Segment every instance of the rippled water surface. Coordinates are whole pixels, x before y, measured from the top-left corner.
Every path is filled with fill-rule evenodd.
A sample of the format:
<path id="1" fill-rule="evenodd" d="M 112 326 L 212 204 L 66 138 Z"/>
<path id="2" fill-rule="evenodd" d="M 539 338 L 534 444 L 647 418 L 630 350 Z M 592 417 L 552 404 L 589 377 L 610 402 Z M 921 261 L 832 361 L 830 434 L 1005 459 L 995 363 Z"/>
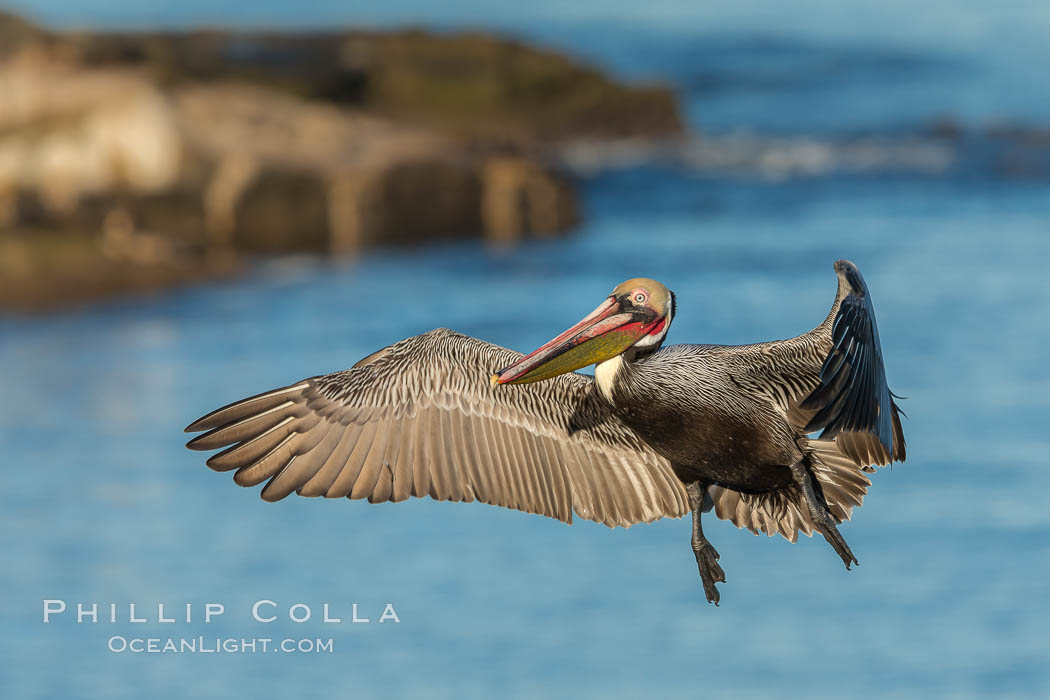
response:
<path id="1" fill-rule="evenodd" d="M 588 220 L 574 235 L 499 252 L 468 243 L 370 255 L 354 264 L 332 265 L 306 259 L 263 264 L 241 280 L 49 317 L 0 319 L 0 443 L 3 447 L 0 683 L 6 697 L 324 696 L 533 697 L 544 691 L 582 698 L 684 693 L 714 697 L 1047 696 L 1048 621 L 1050 425 L 1048 181 L 1044 178 L 1009 179 L 993 167 L 965 162 L 943 173 L 880 172 L 772 179 L 740 173 L 726 176 L 674 166 L 643 166 L 591 176 L 582 183 Z M 344 368 L 363 355 L 402 337 L 443 325 L 520 350 L 531 349 L 582 316 L 625 277 L 658 277 L 679 295 L 671 341 L 738 343 L 795 335 L 821 321 L 836 289 L 832 261 L 853 258 L 867 278 L 876 306 L 891 386 L 906 398 L 909 462 L 879 472 L 866 503 L 842 529 L 862 564 L 848 573 L 824 541 L 759 538 L 710 518 L 707 528 L 727 572 L 720 609 L 704 604 L 684 520 L 613 531 L 583 520 L 572 526 L 490 507 L 415 501 L 392 505 L 290 498 L 273 506 L 204 467 L 202 456 L 184 449 L 183 425 L 218 405 L 301 377 Z M 333 638 L 333 654 L 114 654 L 105 649 L 111 636 Z M 123 604 L 119 623 L 76 624 L 68 614 L 44 626 L 40 606 L 44 598 Z M 145 606 L 194 604 L 194 621 L 127 623 L 127 602 Z M 268 625 L 251 622 L 250 607 L 260 598 L 278 602 L 281 620 Z M 847 97 L 858 77 L 849 71 L 819 87 Z M 288 605 L 309 603 L 315 618 L 300 625 L 286 620 Z M 200 620 L 205 602 L 224 602 L 227 612 L 209 625 Z M 651 54 L 690 56 L 689 45 L 650 44 Z M 385 603 L 393 603 L 401 622 L 377 624 Z M 342 624 L 319 622 L 326 601 Z M 352 603 L 371 624 L 350 623 Z M 802 106 L 783 119 L 803 123 Z M 902 106 L 897 122 L 917 124 Z M 892 113 L 882 133 L 897 133 Z M 703 81 L 687 98 L 702 100 Z"/>

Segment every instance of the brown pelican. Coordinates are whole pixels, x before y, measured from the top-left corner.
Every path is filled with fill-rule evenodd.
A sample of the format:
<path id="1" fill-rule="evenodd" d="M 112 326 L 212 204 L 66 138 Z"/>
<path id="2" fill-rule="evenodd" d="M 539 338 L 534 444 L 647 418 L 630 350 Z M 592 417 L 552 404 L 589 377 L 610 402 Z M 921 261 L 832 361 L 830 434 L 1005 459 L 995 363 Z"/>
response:
<path id="1" fill-rule="evenodd" d="M 217 471 L 236 470 L 233 481 L 245 487 L 267 482 L 261 498 L 275 502 L 289 495 L 365 498 L 374 503 L 426 496 L 442 501 L 479 501 L 571 522 L 574 514 L 612 527 L 692 514 L 692 545 L 707 601 L 719 603 L 716 583 L 725 581 L 718 554 L 701 530 L 701 513 L 711 511 L 739 527 L 796 541 L 798 533 L 821 532 L 848 568 L 857 560 L 836 527 L 863 501 L 872 467 L 906 459 L 898 408 L 887 385 L 876 322 L 867 285 L 852 262 L 837 261 L 838 291 L 828 317 L 812 331 L 791 339 L 740 346 L 680 345 L 661 349 L 676 310 L 675 295 L 653 279 L 626 280 L 582 321 L 527 356 L 442 328 L 403 340 L 365 357 L 348 370 L 311 378 L 222 407 L 187 426 L 187 432 L 209 431 L 187 443 L 192 450 L 227 448 L 206 461 Z M 595 378 L 572 371 L 594 363 Z"/>

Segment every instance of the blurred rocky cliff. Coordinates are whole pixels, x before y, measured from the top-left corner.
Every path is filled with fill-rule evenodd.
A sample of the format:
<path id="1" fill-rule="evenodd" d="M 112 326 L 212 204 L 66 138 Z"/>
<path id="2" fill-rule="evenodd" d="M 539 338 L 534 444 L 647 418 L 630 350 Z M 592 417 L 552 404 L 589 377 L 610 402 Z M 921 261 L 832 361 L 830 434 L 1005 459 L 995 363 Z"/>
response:
<path id="1" fill-rule="evenodd" d="M 408 245 L 443 238 L 474 236 L 502 244 L 524 236 L 557 234 L 575 225 L 579 216 L 573 183 L 552 165 L 554 149 L 572 142 L 667 137 L 682 130 L 675 98 L 667 88 L 625 86 L 562 56 L 482 34 L 381 33 L 353 31 L 307 34 L 219 31 L 168 34 L 54 33 L 0 12 L 0 308 L 33 309 L 230 273 L 244 254 L 316 253 L 350 255 L 373 246 Z"/>

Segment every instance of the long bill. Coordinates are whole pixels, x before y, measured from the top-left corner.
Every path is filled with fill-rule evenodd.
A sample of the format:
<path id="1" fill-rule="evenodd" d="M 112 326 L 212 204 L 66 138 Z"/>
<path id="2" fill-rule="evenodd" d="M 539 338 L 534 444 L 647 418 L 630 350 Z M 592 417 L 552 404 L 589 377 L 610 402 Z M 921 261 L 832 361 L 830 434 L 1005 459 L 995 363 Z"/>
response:
<path id="1" fill-rule="evenodd" d="M 647 310 L 624 310 L 621 301 L 611 295 L 583 320 L 523 358 L 493 374 L 491 378 L 492 384 L 524 384 L 548 379 L 593 364 L 600 363 L 624 352 L 663 320 Z"/>

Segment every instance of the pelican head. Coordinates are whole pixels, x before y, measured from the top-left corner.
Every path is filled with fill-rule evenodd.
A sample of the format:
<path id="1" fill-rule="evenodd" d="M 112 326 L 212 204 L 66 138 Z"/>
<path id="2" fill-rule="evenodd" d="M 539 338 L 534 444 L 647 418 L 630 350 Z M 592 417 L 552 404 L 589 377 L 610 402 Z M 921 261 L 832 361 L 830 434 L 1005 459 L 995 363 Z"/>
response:
<path id="1" fill-rule="evenodd" d="M 548 379 L 593 364 L 598 364 L 622 355 L 633 348 L 648 353 L 658 349 L 665 337 L 675 312 L 675 296 L 663 284 L 648 278 L 633 278 L 622 283 L 593 311 L 578 323 L 531 353 L 492 375 L 492 384 L 522 384 Z"/>

